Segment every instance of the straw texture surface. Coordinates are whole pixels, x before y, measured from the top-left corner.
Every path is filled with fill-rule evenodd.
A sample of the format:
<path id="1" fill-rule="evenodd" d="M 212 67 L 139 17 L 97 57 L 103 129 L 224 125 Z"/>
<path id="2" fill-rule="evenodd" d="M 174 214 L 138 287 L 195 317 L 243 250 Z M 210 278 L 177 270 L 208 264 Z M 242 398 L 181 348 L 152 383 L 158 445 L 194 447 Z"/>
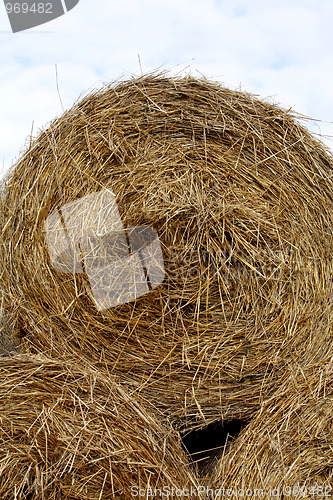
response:
<path id="1" fill-rule="evenodd" d="M 331 378 L 327 374 L 327 391 L 324 401 L 318 388 L 321 362 L 332 357 L 333 282 L 332 278 L 333 190 L 331 153 L 307 131 L 295 114 L 244 92 L 231 91 L 219 84 L 196 78 L 173 78 L 157 75 L 117 82 L 86 97 L 49 125 L 30 145 L 2 184 L 0 252 L 1 281 L 5 313 L 10 319 L 13 332 L 21 337 L 21 352 L 65 359 L 83 366 L 89 363 L 104 376 L 115 376 L 118 384 L 152 404 L 161 423 L 171 423 L 176 430 L 189 431 L 213 422 L 235 418 L 250 422 L 218 466 L 228 482 L 240 484 L 243 477 L 258 483 L 260 467 L 262 481 L 282 482 L 282 471 L 289 471 L 302 482 L 321 475 L 328 480 L 332 474 L 332 437 L 329 423 Z M 163 284 L 134 301 L 101 311 L 97 310 L 86 275 L 57 271 L 52 265 L 46 243 L 45 220 L 55 210 L 105 188 L 113 191 L 124 227 L 149 226 L 158 231 L 166 274 Z M 301 436 L 305 420 L 299 421 L 298 404 L 304 405 L 304 414 L 312 418 L 308 432 Z M 293 461 L 297 452 L 303 458 L 308 444 L 307 466 Z M 321 458 L 314 440 L 319 426 Z M 283 440 L 284 445 L 270 444 L 270 437 Z"/>
<path id="2" fill-rule="evenodd" d="M 175 489 L 195 487 L 196 483 L 190 470 L 178 437 L 171 429 L 164 428 L 147 408 L 139 399 L 129 395 L 125 390 L 108 377 L 103 377 L 99 372 L 53 359 L 18 355 L 0 360 L 1 383 L 0 388 L 0 499 L 71 499 L 82 500 L 127 499 L 137 497 L 139 490 L 145 491 L 165 488 Z"/>

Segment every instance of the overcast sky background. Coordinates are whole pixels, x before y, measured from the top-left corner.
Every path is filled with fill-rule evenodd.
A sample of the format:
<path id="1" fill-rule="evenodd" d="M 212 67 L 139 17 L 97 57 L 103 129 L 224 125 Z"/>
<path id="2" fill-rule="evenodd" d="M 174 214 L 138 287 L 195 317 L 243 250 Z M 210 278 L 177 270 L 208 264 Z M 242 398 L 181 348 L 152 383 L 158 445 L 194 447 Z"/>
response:
<path id="1" fill-rule="evenodd" d="M 0 3 L 0 65 L 0 175 L 4 174 L 19 155 L 31 131 L 34 136 L 64 109 L 70 107 L 80 96 L 113 80 L 137 75 L 158 69 L 170 70 L 171 74 L 190 73 L 194 76 L 202 76 L 222 82 L 230 88 L 239 88 L 251 92 L 321 121 L 307 126 L 317 133 L 333 136 L 333 109 L 332 85 L 333 67 L 333 0 L 327 0 L 187 0 L 80 0 L 79 4 L 65 15 L 44 25 L 19 33 L 12 34 L 4 5 Z M 333 149 L 333 139 L 322 138 Z M 57 90 L 56 66 L 60 98 Z"/>

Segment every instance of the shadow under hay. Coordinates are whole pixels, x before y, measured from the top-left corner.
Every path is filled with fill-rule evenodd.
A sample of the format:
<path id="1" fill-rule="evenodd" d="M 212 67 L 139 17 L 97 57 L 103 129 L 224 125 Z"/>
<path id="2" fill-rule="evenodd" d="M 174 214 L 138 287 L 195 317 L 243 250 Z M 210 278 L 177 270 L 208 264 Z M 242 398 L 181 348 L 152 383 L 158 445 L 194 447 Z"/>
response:
<path id="1" fill-rule="evenodd" d="M 182 446 L 193 462 L 194 468 L 199 477 L 203 475 L 207 475 L 207 471 L 210 472 L 215 469 L 218 461 L 222 458 L 231 442 L 235 440 L 248 422 L 244 422 L 238 419 L 234 419 L 224 422 L 215 422 L 205 427 L 193 430 L 182 435 Z"/>

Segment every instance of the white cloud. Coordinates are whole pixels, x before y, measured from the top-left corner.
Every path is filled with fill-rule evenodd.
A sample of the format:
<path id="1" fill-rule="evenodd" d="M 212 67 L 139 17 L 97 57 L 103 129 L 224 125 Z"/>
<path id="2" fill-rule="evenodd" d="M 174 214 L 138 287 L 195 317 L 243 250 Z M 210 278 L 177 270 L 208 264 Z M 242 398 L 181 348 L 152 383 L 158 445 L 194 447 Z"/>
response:
<path id="1" fill-rule="evenodd" d="M 285 107 L 290 107 L 319 119 L 333 122 L 333 101 L 331 95 L 332 60 L 333 52 L 331 23 L 333 8 L 330 0 L 282 0 L 278 3 L 265 0 L 242 1 L 210 0 L 151 0 L 112 2 L 105 0 L 94 2 L 81 0 L 77 6 L 67 14 L 47 24 L 25 32 L 12 34 L 4 7 L 0 12 L 0 61 L 2 70 L 0 76 L 0 133 L 0 163 L 7 169 L 19 152 L 31 131 L 32 121 L 36 131 L 62 112 L 55 74 L 55 64 L 58 69 L 58 83 L 63 104 L 67 109 L 83 92 L 123 75 L 140 74 L 138 53 L 145 73 L 160 67 L 176 72 L 189 67 L 192 72 L 223 81 L 228 87 L 241 87 L 264 97 L 271 96 Z M 320 123 L 322 134 L 333 134 L 332 124 Z"/>

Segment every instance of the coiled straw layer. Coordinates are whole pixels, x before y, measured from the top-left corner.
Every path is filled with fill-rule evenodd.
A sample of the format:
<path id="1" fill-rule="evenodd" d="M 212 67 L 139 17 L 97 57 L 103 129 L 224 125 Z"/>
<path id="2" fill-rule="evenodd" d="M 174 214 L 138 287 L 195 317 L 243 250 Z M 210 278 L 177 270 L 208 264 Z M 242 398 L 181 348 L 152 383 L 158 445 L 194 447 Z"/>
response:
<path id="1" fill-rule="evenodd" d="M 89 368 L 54 359 L 18 355 L 0 360 L 0 446 L 1 450 L 0 469 L 0 499 L 63 499 L 94 500 L 134 498 L 141 491 L 160 489 L 165 491 L 195 487 L 195 483 L 190 471 L 178 437 L 158 422 L 148 404 L 143 405 L 138 398 L 131 396 L 111 379 Z"/>

